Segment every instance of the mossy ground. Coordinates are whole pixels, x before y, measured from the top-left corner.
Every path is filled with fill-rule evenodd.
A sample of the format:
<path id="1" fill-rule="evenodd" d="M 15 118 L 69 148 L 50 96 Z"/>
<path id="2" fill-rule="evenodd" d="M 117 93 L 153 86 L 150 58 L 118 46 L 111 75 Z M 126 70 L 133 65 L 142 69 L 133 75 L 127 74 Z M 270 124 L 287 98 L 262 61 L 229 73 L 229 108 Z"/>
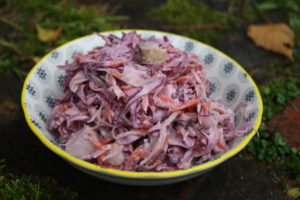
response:
<path id="1" fill-rule="evenodd" d="M 32 176 L 28 175 L 18 176 L 8 173 L 4 173 L 3 170 L 5 167 L 5 161 L 0 159 L 0 199 L 3 200 L 55 200 L 67 200 L 65 199 L 72 200 L 77 199 L 78 196 L 76 192 L 71 191 L 66 187 L 61 187 L 55 180 L 51 178 L 47 178 Z"/>
<path id="2" fill-rule="evenodd" d="M 1 64 L 0 73 L 11 73 L 16 75 L 21 79 L 23 78 L 27 69 L 26 66 L 31 66 L 42 56 L 53 48 L 78 37 L 89 34 L 93 32 L 98 32 L 115 29 L 120 27 L 114 22 L 124 20 L 124 17 L 114 15 L 113 11 L 108 12 L 105 6 L 99 4 L 92 6 L 86 5 L 83 3 L 75 3 L 72 1 L 66 0 L 62 1 L 58 0 L 53 0 L 50 2 L 46 2 L 42 0 L 27 0 L 26 2 L 19 0 L 7 0 L 4 5 L 0 10 L 1 15 L 0 20 L 0 24 L 3 28 L 0 34 L 0 66 Z M 49 42 L 43 42 L 38 39 L 36 31 L 36 26 L 38 25 L 46 29 L 54 29 L 61 28 L 62 32 L 56 41 Z"/>

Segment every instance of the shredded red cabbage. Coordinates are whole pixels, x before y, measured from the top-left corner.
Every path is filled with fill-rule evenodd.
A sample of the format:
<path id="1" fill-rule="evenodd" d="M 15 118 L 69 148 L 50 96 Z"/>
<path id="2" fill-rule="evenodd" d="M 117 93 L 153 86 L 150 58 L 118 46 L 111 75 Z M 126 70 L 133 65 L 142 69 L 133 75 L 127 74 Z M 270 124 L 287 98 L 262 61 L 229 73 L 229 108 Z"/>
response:
<path id="1" fill-rule="evenodd" d="M 198 56 L 174 48 L 167 38 L 157 39 L 153 37 L 147 40 L 143 38 L 135 32 L 123 33 L 121 38 L 111 35 L 107 36 L 99 35 L 106 42 L 104 46 L 95 48 L 87 54 L 74 56 L 74 62 L 58 67 L 66 71 L 65 86 L 64 91 L 65 95 L 54 109 L 49 122 L 49 129 L 56 133 L 65 150 L 72 155 L 104 167 L 132 171 L 169 171 L 188 168 L 195 164 L 199 164 L 208 161 L 215 155 L 225 152 L 229 149 L 228 144 L 232 139 L 239 136 L 246 131 L 245 127 L 241 130 L 235 130 L 234 113 L 220 102 L 209 99 L 209 82 L 206 78 L 206 69 L 200 65 Z"/>

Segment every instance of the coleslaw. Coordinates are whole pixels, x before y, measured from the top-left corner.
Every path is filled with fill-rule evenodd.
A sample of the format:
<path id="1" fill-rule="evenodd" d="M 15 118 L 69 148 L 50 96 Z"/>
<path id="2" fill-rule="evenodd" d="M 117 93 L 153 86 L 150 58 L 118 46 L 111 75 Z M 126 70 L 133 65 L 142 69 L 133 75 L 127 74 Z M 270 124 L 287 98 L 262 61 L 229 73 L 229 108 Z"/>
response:
<path id="1" fill-rule="evenodd" d="M 86 54 L 73 56 L 74 62 L 57 67 L 66 71 L 64 86 L 64 97 L 59 100 L 52 113 L 49 123 L 49 128 L 59 139 L 66 152 L 76 157 L 104 167 L 130 171 L 169 171 L 189 168 L 194 165 L 209 161 L 215 156 L 226 152 L 229 148 L 228 143 L 246 132 L 247 127 L 235 128 L 234 112 L 219 101 L 209 99 L 210 92 L 209 88 L 210 84 L 206 77 L 207 70 L 199 63 L 199 59 L 197 55 L 179 50 L 170 43 L 167 37 L 159 38 L 151 37 L 146 40 L 135 32 L 123 33 L 120 38 L 113 35 L 105 36 L 95 33 L 106 42 L 104 46 L 95 48 Z"/>

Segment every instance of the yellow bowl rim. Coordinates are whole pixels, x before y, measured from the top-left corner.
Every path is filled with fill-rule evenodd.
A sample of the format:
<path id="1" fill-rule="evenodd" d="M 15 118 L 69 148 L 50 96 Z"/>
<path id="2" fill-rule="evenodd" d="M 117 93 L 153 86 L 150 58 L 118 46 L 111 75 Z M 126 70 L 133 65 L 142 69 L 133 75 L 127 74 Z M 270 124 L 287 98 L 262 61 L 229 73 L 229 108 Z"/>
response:
<path id="1" fill-rule="evenodd" d="M 211 46 L 191 38 L 177 34 L 160 31 L 149 30 L 145 29 L 119 29 L 121 30 L 116 30 L 101 32 L 101 34 L 107 33 L 122 32 L 132 31 L 147 32 L 154 32 L 167 35 L 171 35 L 184 38 L 205 46 L 212 49 L 225 56 L 229 60 L 235 64 L 240 70 L 246 74 L 249 80 L 253 86 L 255 90 L 258 100 L 259 106 L 259 110 L 257 119 L 255 124 L 251 132 L 244 139 L 238 146 L 222 155 L 214 160 L 186 169 L 167 172 L 136 172 L 119 170 L 107 168 L 102 167 L 74 157 L 58 147 L 50 141 L 31 123 L 30 116 L 25 103 L 26 95 L 26 86 L 32 74 L 42 61 L 54 52 L 68 44 L 92 35 L 92 34 L 81 37 L 70 41 L 58 47 L 51 51 L 47 54 L 31 69 L 26 78 L 24 82 L 21 97 L 21 104 L 24 112 L 25 118 L 30 128 L 38 138 L 44 145 L 55 153 L 64 158 L 68 161 L 89 170 L 106 174 L 127 178 L 169 178 L 186 175 L 194 173 L 208 169 L 219 164 L 233 156 L 239 152 L 249 143 L 252 138 L 256 133 L 261 123 L 262 116 L 263 110 L 263 105 L 261 96 L 259 90 L 251 76 L 247 73 L 245 69 L 234 60 L 224 53 L 215 48 Z"/>

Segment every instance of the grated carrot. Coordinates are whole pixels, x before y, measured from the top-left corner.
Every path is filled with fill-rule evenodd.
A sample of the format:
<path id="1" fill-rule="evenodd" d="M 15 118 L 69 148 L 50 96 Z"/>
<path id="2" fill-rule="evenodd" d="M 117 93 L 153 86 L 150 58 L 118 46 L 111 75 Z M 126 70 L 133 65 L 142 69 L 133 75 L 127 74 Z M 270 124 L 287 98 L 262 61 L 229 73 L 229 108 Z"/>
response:
<path id="1" fill-rule="evenodd" d="M 175 104 L 175 101 L 172 99 L 168 97 L 164 96 L 159 96 L 160 99 L 165 102 Z"/>
<path id="2" fill-rule="evenodd" d="M 189 100 L 183 104 L 175 107 L 170 110 L 170 112 L 175 112 L 191 107 L 197 105 L 200 101 L 200 99 L 192 99 L 190 100 Z"/>

